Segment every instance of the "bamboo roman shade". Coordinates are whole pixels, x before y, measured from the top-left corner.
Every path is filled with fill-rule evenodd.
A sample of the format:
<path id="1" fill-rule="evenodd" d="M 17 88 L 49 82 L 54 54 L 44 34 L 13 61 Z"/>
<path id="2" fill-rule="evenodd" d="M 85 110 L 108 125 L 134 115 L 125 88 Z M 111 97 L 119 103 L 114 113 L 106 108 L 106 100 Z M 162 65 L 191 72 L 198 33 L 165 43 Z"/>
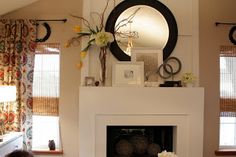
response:
<path id="1" fill-rule="evenodd" d="M 59 110 L 59 49 L 60 51 L 59 46 L 61 46 L 57 43 L 43 43 L 37 45 L 35 59 L 34 75 L 33 86 L 33 115 L 54 116 L 58 116 Z"/>
<path id="2" fill-rule="evenodd" d="M 220 53 L 220 115 L 224 117 L 236 117 L 236 46 L 221 46 Z"/>
<path id="3" fill-rule="evenodd" d="M 33 103 L 34 105 L 33 110 L 33 114 L 36 115 L 53 116 L 58 116 L 58 112 L 59 108 L 58 110 L 59 99 L 55 97 L 56 98 L 44 97 L 33 97 Z"/>

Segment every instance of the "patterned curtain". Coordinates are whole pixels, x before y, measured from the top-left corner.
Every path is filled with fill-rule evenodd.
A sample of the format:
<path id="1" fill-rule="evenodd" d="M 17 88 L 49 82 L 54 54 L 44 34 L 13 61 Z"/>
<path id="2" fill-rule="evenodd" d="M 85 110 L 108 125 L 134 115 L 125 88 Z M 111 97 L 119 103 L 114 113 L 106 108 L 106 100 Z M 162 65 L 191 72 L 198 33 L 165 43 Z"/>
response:
<path id="1" fill-rule="evenodd" d="M 34 59 L 34 55 L 36 44 L 35 42 L 36 38 L 36 20 L 25 20 L 21 19 L 17 20 L 9 19 L 0 19 L 0 85 L 15 85 L 17 88 L 17 98 L 16 102 L 3 105 L 2 109 L 4 113 L 5 127 L 5 131 L 21 131 L 25 134 L 23 134 L 24 149 L 31 150 L 32 130 L 32 91 L 33 73 Z"/>

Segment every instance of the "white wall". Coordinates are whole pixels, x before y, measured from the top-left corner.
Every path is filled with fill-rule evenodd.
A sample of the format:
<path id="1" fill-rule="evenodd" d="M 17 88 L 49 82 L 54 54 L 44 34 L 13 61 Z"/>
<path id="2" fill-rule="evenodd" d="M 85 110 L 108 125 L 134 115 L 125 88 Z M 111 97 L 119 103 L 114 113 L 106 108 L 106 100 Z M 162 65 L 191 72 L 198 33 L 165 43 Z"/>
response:
<path id="1" fill-rule="evenodd" d="M 178 2 L 175 0 L 161 0 L 161 2 L 167 6 L 171 10 L 175 17 L 177 22 L 179 34 L 177 43 L 176 47 L 171 55 L 177 57 L 181 60 L 182 64 L 182 72 L 194 72 L 198 76 L 199 59 L 198 55 L 199 53 L 198 44 L 198 0 L 178 0 Z M 81 76 L 82 82 L 85 75 L 95 76 L 98 81 L 99 77 L 99 62 L 98 58 L 99 50 L 98 49 L 94 50 L 91 50 L 89 57 L 87 58 L 90 62 L 89 67 L 87 64 L 87 68 L 84 68 Z M 89 17 L 89 13 L 94 11 L 100 13 L 104 8 L 107 0 L 99 0 L 99 4 L 96 0 L 85 0 L 83 8 L 84 8 L 83 13 L 84 17 Z M 108 74 L 107 85 L 111 85 L 111 66 L 113 62 L 117 61 L 112 54 L 108 54 Z M 114 6 L 112 0 L 110 0 L 109 7 L 106 13 L 106 19 Z M 174 79 L 178 80 L 180 78 L 181 74 L 180 74 Z M 117 4 L 123 0 L 116 0 L 116 4 Z"/>

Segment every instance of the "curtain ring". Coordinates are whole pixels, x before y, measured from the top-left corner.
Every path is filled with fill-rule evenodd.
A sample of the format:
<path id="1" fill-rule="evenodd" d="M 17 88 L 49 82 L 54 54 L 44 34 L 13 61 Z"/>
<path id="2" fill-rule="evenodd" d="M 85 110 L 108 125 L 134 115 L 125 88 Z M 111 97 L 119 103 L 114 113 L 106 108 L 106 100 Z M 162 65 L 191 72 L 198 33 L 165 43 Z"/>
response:
<path id="1" fill-rule="evenodd" d="M 51 33 L 51 29 L 48 23 L 44 22 L 42 25 L 44 26 L 46 30 L 46 34 L 43 38 L 39 39 L 37 37 L 36 42 L 44 42 L 50 37 Z"/>
<path id="2" fill-rule="evenodd" d="M 236 32 L 236 26 L 233 26 L 230 30 L 229 34 L 229 38 L 231 42 L 235 45 L 236 45 L 236 39 L 234 37 L 234 32 Z"/>

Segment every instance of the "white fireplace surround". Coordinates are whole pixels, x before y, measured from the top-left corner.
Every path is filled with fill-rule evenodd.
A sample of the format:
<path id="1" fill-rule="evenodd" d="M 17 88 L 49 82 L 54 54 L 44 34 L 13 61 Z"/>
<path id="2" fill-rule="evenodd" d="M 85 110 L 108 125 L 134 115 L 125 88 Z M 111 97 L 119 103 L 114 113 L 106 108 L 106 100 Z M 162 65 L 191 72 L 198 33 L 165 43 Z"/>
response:
<path id="1" fill-rule="evenodd" d="M 204 103 L 204 88 L 167 88 L 127 87 L 81 87 L 80 90 L 79 115 L 79 157 L 106 157 L 106 125 L 112 125 L 116 126 L 118 125 L 161 126 L 165 125 L 174 126 L 174 150 L 179 157 L 203 157 L 203 125 Z"/>

